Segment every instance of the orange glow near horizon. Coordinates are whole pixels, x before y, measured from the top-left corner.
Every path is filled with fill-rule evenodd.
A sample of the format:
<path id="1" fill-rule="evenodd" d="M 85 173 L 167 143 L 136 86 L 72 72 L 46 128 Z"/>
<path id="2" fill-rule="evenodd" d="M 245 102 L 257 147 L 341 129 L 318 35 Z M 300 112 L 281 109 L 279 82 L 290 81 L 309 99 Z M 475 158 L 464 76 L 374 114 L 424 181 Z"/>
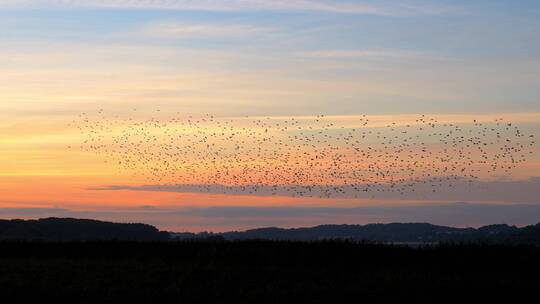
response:
<path id="1" fill-rule="evenodd" d="M 1 127 L 0 158 L 0 188 L 2 195 L 0 199 L 0 208 L 22 206 L 52 206 L 56 205 L 71 206 L 122 206 L 155 205 L 159 206 L 176 205 L 190 205 L 215 206 L 235 204 L 246 205 L 280 205 L 292 202 L 299 205 L 308 201 L 315 205 L 328 203 L 328 200 L 321 200 L 314 198 L 295 198 L 248 196 L 232 196 L 213 194 L 170 193 L 155 191 L 138 191 L 122 190 L 108 191 L 91 189 L 109 185 L 120 185 L 137 186 L 149 184 L 144 178 L 129 171 L 118 171 L 117 167 L 110 163 L 106 163 L 106 158 L 74 148 L 80 141 L 80 136 L 73 128 L 68 126 L 69 121 L 59 120 L 52 122 L 46 122 L 42 125 L 34 120 Z M 539 113 L 501 115 L 434 115 L 441 123 L 468 122 L 473 117 L 479 121 L 488 121 L 501 116 L 508 121 L 519 123 L 535 130 L 539 126 L 533 123 L 540 117 Z M 535 176 L 540 164 L 539 153 L 535 153 L 532 158 L 516 170 L 513 179 L 525 179 Z M 420 115 L 401 115 L 396 116 L 377 116 L 373 119 L 375 128 L 386 125 L 390 122 L 396 120 L 403 124 L 411 123 L 411 119 L 416 118 Z M 352 127 L 359 116 L 327 117 L 343 121 L 344 125 Z M 200 171 L 200 177 L 192 179 L 192 183 L 203 182 L 207 173 Z M 273 117 L 272 120 L 283 120 L 289 118 Z M 358 204 L 361 199 L 352 204 Z M 253 180 L 257 179 L 254 174 Z"/>

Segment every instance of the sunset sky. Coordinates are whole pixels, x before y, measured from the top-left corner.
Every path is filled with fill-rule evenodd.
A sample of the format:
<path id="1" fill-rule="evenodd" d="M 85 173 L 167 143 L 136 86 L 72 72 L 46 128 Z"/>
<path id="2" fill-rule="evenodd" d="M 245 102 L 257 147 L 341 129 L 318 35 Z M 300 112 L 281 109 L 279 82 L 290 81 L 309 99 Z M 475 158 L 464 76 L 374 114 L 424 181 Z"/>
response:
<path id="1" fill-rule="evenodd" d="M 294 227 L 333 223 L 420 222 L 460 226 L 474 226 L 496 223 L 523 225 L 540 222 L 540 148 L 536 144 L 527 160 L 507 176 L 485 174 L 476 189 L 445 191 L 424 197 L 387 195 L 354 199 L 346 197 L 329 198 L 199 193 L 163 188 L 117 168 L 100 155 L 76 148 L 82 139 L 76 126 L 82 112 L 97 119 L 99 113 L 142 121 L 157 117 L 213 115 L 217 118 L 239 120 L 246 116 L 270 118 L 274 121 L 290 118 L 304 119 L 323 114 L 339 124 L 348 125 L 353 117 L 371 116 L 374 128 L 393 122 L 407 124 L 423 113 L 447 123 L 491 122 L 499 117 L 520 127 L 523 132 L 540 138 L 540 5 L 539 1 L 481 0 L 465 1 L 257 0 L 0 0 L 0 218 L 80 217 L 125 222 L 143 222 L 174 231 L 218 231 L 268 226 Z"/>

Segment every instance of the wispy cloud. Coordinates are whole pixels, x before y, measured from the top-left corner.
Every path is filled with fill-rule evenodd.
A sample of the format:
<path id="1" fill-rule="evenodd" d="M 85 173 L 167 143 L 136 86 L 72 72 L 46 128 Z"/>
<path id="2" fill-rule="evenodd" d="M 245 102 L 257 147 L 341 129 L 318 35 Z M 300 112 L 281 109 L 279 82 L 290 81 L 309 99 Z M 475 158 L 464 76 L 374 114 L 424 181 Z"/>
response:
<path id="1" fill-rule="evenodd" d="M 436 192 L 432 192 L 433 188 L 428 184 L 424 185 L 420 184 L 416 187 L 414 193 L 410 192 L 402 194 L 390 190 L 393 186 L 384 184 L 372 184 L 368 186 L 373 190 L 369 192 L 358 192 L 351 186 L 335 186 L 331 185 L 313 186 L 294 186 L 295 191 L 290 190 L 290 186 L 246 185 L 242 186 L 229 186 L 210 184 L 206 185 L 149 185 L 137 186 L 115 185 L 89 189 L 110 191 L 121 190 L 170 192 L 185 193 L 223 194 L 232 195 L 269 196 L 297 196 L 300 189 L 307 197 L 324 197 L 326 193 L 332 192 L 332 198 L 367 198 L 374 197 L 378 199 L 392 199 L 423 200 L 494 202 L 519 203 L 530 203 L 537 202 L 540 192 L 540 177 L 532 177 L 526 180 L 515 180 L 505 179 L 478 181 L 471 184 L 464 179 L 460 179 L 452 182 L 440 182 L 442 187 L 436 188 Z M 368 184 L 358 184 L 357 188 L 366 188 Z M 339 188 L 340 191 L 333 191 Z"/>
<path id="2" fill-rule="evenodd" d="M 143 28 L 142 33 L 148 36 L 166 38 L 197 37 L 241 37 L 264 33 L 268 33 L 272 31 L 272 29 L 253 25 L 233 24 L 192 23 L 178 22 L 161 22 L 147 25 Z"/>
<path id="3" fill-rule="evenodd" d="M 301 57 L 321 59 L 322 58 L 334 59 L 339 58 L 362 58 L 367 57 L 371 58 L 378 57 L 411 58 L 423 56 L 417 52 L 398 50 L 376 49 L 367 49 L 365 50 L 328 50 L 312 51 L 302 52 L 298 54 Z"/>
<path id="4" fill-rule="evenodd" d="M 126 9 L 144 9 L 177 10 L 226 11 L 314 11 L 334 13 L 353 14 L 389 15 L 435 15 L 459 12 L 460 8 L 442 5 L 435 5 L 410 1 L 390 2 L 384 1 L 377 4 L 365 1 L 353 1 L 303 0 L 181 0 L 5 0 L 0 3 L 0 7 L 92 7 Z"/>

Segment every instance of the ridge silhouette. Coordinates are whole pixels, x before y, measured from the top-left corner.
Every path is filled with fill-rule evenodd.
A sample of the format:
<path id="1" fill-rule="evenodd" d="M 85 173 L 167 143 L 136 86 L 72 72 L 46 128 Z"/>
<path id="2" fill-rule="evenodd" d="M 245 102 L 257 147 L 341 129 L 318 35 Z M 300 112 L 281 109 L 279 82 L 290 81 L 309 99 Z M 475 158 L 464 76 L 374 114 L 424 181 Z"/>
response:
<path id="1" fill-rule="evenodd" d="M 133 223 L 117 223 L 86 219 L 64 218 L 45 218 L 37 220 L 0 220 L 0 240 L 45 241 L 130 241 L 172 241 L 199 240 L 212 241 L 227 240 L 231 241 L 250 240 L 303 241 L 338 240 L 348 240 L 393 243 L 427 243 L 464 242 L 476 243 L 483 242 L 491 242 L 503 244 L 521 244 L 540 245 L 540 223 L 520 228 L 503 224 L 490 225 L 477 228 L 459 228 L 435 225 L 427 223 L 403 223 L 352 225 L 323 225 L 311 227 L 295 228 L 284 228 L 270 227 L 251 229 L 244 231 L 232 231 L 217 233 L 205 232 L 197 233 L 160 231 L 155 227 L 147 224 Z"/>

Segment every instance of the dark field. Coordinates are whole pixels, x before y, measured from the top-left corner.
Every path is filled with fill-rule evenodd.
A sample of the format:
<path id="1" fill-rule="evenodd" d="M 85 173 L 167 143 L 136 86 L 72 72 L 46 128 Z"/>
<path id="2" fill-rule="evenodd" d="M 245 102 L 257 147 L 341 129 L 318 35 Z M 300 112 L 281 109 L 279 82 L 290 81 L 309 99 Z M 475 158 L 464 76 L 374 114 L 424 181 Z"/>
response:
<path id="1" fill-rule="evenodd" d="M 227 242 L 219 241 L 181 242 L 154 242 L 21 243 L 11 242 L 0 243 L 0 284 L 2 298 L 22 300 L 67 299 L 76 302 L 114 302 L 123 301 L 160 303 L 167 302 L 198 302 L 230 300 L 255 303 L 268 302 L 281 303 L 294 300 L 313 303 L 334 302 L 351 296 L 355 299 L 423 299 L 458 299 L 474 297 L 484 298 L 491 297 L 515 299 L 525 296 L 537 294 L 540 283 L 540 248 L 470 245 L 458 245 L 418 248 L 397 247 L 347 242 L 282 242 L 260 241 Z"/>

